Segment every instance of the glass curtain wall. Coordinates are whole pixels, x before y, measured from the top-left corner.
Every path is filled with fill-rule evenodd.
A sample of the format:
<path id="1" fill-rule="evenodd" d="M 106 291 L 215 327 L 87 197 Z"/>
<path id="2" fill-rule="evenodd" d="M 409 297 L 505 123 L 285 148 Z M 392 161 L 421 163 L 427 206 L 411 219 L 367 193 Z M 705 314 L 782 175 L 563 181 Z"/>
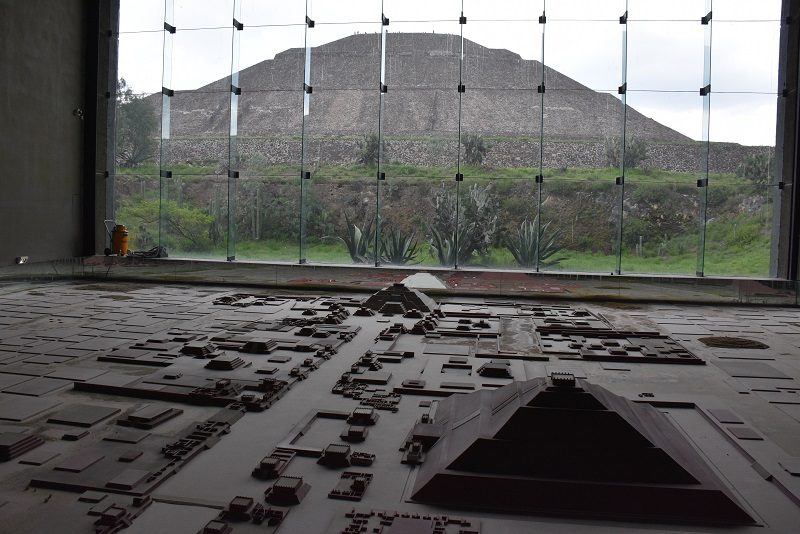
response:
<path id="1" fill-rule="evenodd" d="M 242 0 L 242 9 L 239 56 L 240 69 L 239 78 L 241 93 L 238 97 L 237 136 L 239 171 L 235 200 L 234 225 L 236 232 L 236 258 L 248 260 L 299 262 L 301 241 L 301 171 L 303 167 L 304 85 L 307 33 L 314 30 L 307 27 L 305 2 L 286 2 L 279 4 L 254 0 Z"/>
<path id="2" fill-rule="evenodd" d="M 618 158 L 622 153 L 623 121 L 624 110 L 620 98 L 624 94 L 626 81 L 623 74 L 626 1 L 561 0 L 546 2 L 545 41 L 542 202 L 540 224 L 540 268 L 551 270 L 577 270 L 610 274 L 618 269 L 616 244 L 620 214 L 618 197 L 621 190 L 623 168 Z M 587 59 L 593 66 L 587 71 Z"/>
<path id="3" fill-rule="evenodd" d="M 774 171 L 780 1 L 708 0 L 649 1 L 645 0 L 447 0 L 436 2 L 409 0 L 289 0 L 279 3 L 250 0 L 121 0 L 115 155 L 115 220 L 129 227 L 133 250 L 164 247 L 170 256 L 311 263 L 431 266 L 609 273 L 655 273 L 709 276 L 769 276 L 774 199 L 781 184 Z"/>

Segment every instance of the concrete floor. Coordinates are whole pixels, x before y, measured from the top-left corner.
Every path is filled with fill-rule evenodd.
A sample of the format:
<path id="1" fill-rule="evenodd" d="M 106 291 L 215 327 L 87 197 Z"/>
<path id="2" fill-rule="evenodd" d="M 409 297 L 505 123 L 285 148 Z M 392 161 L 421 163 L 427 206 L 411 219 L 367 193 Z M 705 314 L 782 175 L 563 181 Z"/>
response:
<path id="1" fill-rule="evenodd" d="M 198 532 L 238 495 L 264 503 L 264 493 L 275 481 L 255 479 L 250 472 L 278 446 L 298 452 L 284 472 L 311 485 L 307 495 L 276 527 L 280 532 L 342 532 L 348 510 L 380 510 L 465 518 L 471 529 L 483 532 L 794 532 L 800 519 L 800 308 L 562 301 L 538 303 L 532 300 L 437 297 L 442 315 L 437 336 L 380 334 L 398 322 L 410 330 L 420 319 L 412 317 L 355 314 L 370 293 L 324 294 L 287 290 L 112 282 L 7 283 L 0 285 L 0 440 L 19 441 L 20 434 L 41 436 L 43 444 L 0 464 L 0 532 L 91 532 L 98 513 L 115 502 L 130 525 L 125 532 Z M 561 517 L 551 514 L 524 515 L 437 507 L 409 501 L 419 468 L 401 463 L 406 437 L 423 414 L 435 415 L 437 401 L 450 394 L 498 388 L 511 382 L 545 377 L 557 371 L 567 372 L 620 396 L 660 409 L 756 520 L 755 526 L 728 527 Z M 378 409 L 379 418 L 363 442 L 351 444 L 353 450 L 376 454 L 372 466 L 351 468 L 374 476 L 360 503 L 329 499 L 328 494 L 338 483 L 343 470 L 318 466 L 314 453 L 339 440 L 346 421 L 318 413 L 349 414 L 360 401 L 330 391 L 368 350 L 384 356 L 381 369 L 350 375 L 369 379 L 367 393 L 396 402 L 397 411 Z M 660 334 L 681 345 L 706 365 L 625 361 L 590 361 L 556 343 L 549 346 L 538 314 L 590 318 L 594 329 Z M 221 377 L 248 388 L 267 376 L 287 383 L 268 409 L 243 413 L 187 395 L 199 385 L 214 386 Z M 221 413 L 230 419 L 230 432 L 195 450 L 196 456 L 166 468 L 162 447 L 186 435 L 200 421 L 219 420 Z M 183 412 L 126 442 L 111 441 L 122 427 L 115 422 L 147 405 L 157 412 L 172 408 Z M 711 348 L 699 340 L 711 336 L 739 337 L 765 344 L 763 349 Z M 507 359 L 510 379 L 481 376 L 477 370 L 492 359 Z M 195 358 L 182 353 L 210 342 L 227 347 L 215 359 Z M 330 316 L 341 305 L 343 321 L 300 332 L 302 322 Z M 269 354 L 243 351 L 242 340 L 279 342 Z M 234 532 L 275 531 L 276 526 L 232 523 Z M 233 370 L 206 369 L 207 363 L 219 359 L 242 363 Z M 215 303 L 218 298 L 239 294 L 237 305 Z M 417 392 L 402 384 L 408 379 L 426 381 Z M 465 335 L 455 335 L 459 320 L 470 320 Z M 334 345 L 335 355 L 314 352 L 327 344 Z M 474 334 L 481 319 L 488 325 L 481 337 Z M 133 500 L 136 494 L 153 498 L 143 505 Z M 383 532 L 402 531 L 399 523 Z M 734 414 L 719 418 L 722 408 Z"/>

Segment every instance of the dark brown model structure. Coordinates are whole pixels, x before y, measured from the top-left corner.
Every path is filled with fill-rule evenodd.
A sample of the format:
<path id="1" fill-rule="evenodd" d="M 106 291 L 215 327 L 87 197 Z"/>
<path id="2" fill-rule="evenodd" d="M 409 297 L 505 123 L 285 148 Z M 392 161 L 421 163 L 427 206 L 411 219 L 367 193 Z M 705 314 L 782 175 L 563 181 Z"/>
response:
<path id="1" fill-rule="evenodd" d="M 683 534 L 690 528 L 722 534 L 786 534 L 800 524 L 800 374 L 796 353 L 800 342 L 800 310 L 640 304 L 634 311 L 597 303 L 579 305 L 451 297 L 437 302 L 419 291 L 396 283 L 372 295 L 255 294 L 226 288 L 150 286 L 54 283 L 46 291 L 24 284 L 0 290 L 0 532 L 18 534 L 158 533 L 247 534 L 462 534 L 595 533 L 598 528 L 621 534 L 637 534 L 646 529 Z M 719 332 L 768 345 L 706 346 L 701 339 Z"/>
<path id="2" fill-rule="evenodd" d="M 414 485 L 413 500 L 425 503 L 493 511 L 588 516 L 645 521 L 665 521 L 746 524 L 755 521 L 663 413 L 648 405 L 638 404 L 615 395 L 600 387 L 567 375 L 549 380 L 542 378 L 512 383 L 493 391 L 484 390 L 467 396 L 455 395 L 440 402 L 433 426 L 441 430 L 441 436 L 431 447 Z"/>

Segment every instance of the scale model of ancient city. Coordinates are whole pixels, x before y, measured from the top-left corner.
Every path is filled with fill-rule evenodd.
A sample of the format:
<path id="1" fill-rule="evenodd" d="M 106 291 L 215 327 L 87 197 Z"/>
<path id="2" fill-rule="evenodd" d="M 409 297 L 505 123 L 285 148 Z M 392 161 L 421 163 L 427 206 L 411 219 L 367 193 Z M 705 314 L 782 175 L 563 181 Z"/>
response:
<path id="1" fill-rule="evenodd" d="M 800 312 L 790 308 L 771 318 L 757 307 L 745 308 L 657 304 L 589 303 L 450 297 L 437 299 L 398 283 L 372 294 L 318 294 L 230 288 L 67 282 L 7 289 L 0 298 L 3 328 L 0 336 L 0 530 L 6 532 L 194 532 L 212 534 L 235 532 L 438 534 L 550 532 L 792 532 L 800 519 L 800 459 L 785 452 L 798 447 L 799 368 L 794 355 L 800 342 Z"/>

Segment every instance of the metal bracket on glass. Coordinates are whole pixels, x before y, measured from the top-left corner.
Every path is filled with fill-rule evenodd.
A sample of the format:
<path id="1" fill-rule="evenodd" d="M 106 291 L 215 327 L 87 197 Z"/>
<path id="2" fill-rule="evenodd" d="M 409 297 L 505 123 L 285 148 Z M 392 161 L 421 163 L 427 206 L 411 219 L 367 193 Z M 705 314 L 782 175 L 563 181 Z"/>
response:
<path id="1" fill-rule="evenodd" d="M 708 186 L 708 178 L 697 179 L 697 187 L 699 188 L 703 188 Z"/>
<path id="2" fill-rule="evenodd" d="M 463 84 L 459 84 L 457 89 L 459 93 L 465 93 L 465 85 Z"/>
<path id="3" fill-rule="evenodd" d="M 233 18 L 233 27 L 240 31 L 244 29 L 244 25 L 235 18 Z"/>
<path id="4" fill-rule="evenodd" d="M 618 185 L 623 185 L 624 183 L 624 177 L 622 176 L 617 176 L 615 180 L 617 186 Z"/>
<path id="5" fill-rule="evenodd" d="M 311 178 L 311 174 L 310 171 L 302 171 L 301 176 L 302 178 L 307 180 Z"/>
<path id="6" fill-rule="evenodd" d="M 378 172 L 377 177 L 378 180 L 385 180 L 386 178 L 385 172 Z"/>
<path id="7" fill-rule="evenodd" d="M 783 88 L 780 93 L 780 96 L 785 98 L 788 97 L 789 93 L 789 92 L 788 88 Z"/>
<path id="8" fill-rule="evenodd" d="M 538 17 L 538 22 L 541 24 L 546 24 L 546 16 L 544 10 L 542 15 Z"/>
<path id="9" fill-rule="evenodd" d="M 306 23 L 308 28 L 314 28 L 315 24 L 314 20 L 313 20 L 308 16 L 306 16 Z"/>
<path id="10" fill-rule="evenodd" d="M 711 93 L 711 84 L 709 84 L 705 86 L 701 88 L 700 88 L 699 92 L 700 96 L 705 96 Z"/>
<path id="11" fill-rule="evenodd" d="M 170 23 L 164 22 L 164 30 L 168 31 L 171 35 L 172 34 L 176 33 L 176 27 L 169 24 Z"/>
<path id="12" fill-rule="evenodd" d="M 459 24 L 464 25 L 467 23 L 467 18 L 462 14 L 459 19 Z"/>
<path id="13" fill-rule="evenodd" d="M 384 26 L 388 26 L 390 21 L 389 22 L 389 18 L 387 18 L 382 12 L 382 25 Z"/>
<path id="14" fill-rule="evenodd" d="M 628 12 L 627 9 L 623 15 L 619 17 L 619 23 L 622 24 L 627 24 L 628 18 Z"/>
<path id="15" fill-rule="evenodd" d="M 712 19 L 712 11 L 709 11 L 706 15 L 701 18 L 701 24 L 703 25 L 707 25 Z"/>
<path id="16" fill-rule="evenodd" d="M 388 91 L 388 86 L 385 84 L 380 83 L 380 92 L 383 93 L 387 93 Z"/>
<path id="17" fill-rule="evenodd" d="M 239 171 L 229 170 L 228 171 L 228 176 L 229 178 L 238 179 L 240 175 Z"/>
<path id="18" fill-rule="evenodd" d="M 545 93 L 545 85 L 543 84 L 539 84 L 541 85 L 537 86 L 537 93 L 541 94 Z"/>
<path id="19" fill-rule="evenodd" d="M 618 88 L 618 94 L 622 95 L 625 94 L 626 94 L 627 88 L 627 81 L 620 86 Z"/>
<path id="20" fill-rule="evenodd" d="M 312 86 L 305 83 L 303 85 L 304 92 L 307 94 L 312 94 L 313 90 L 313 88 Z"/>
<path id="21" fill-rule="evenodd" d="M 234 256 L 228 256 L 227 259 L 228 262 L 232 262 L 236 260 L 236 257 Z"/>
<path id="22" fill-rule="evenodd" d="M 172 178 L 172 172 L 169 170 L 161 170 L 160 173 L 160 177 L 165 178 Z"/>
<path id="23" fill-rule="evenodd" d="M 463 175 L 462 173 L 458 173 L 455 175 L 455 179 L 458 183 L 459 182 L 463 181 Z"/>
<path id="24" fill-rule="evenodd" d="M 304 258 L 299 260 L 299 264 L 303 265 L 307 263 L 307 260 Z"/>
<path id="25" fill-rule="evenodd" d="M 174 90 L 164 87 L 162 87 L 162 94 L 169 97 L 173 97 L 174 95 Z"/>
<path id="26" fill-rule="evenodd" d="M 781 181 L 776 184 L 778 189 L 781 190 L 783 190 L 785 187 L 785 182 Z"/>
<path id="27" fill-rule="evenodd" d="M 237 95 L 241 95 L 242 91 L 240 87 L 234 86 L 236 85 L 231 84 L 230 89 L 233 94 Z"/>
<path id="28" fill-rule="evenodd" d="M 535 183 L 541 184 L 542 182 L 543 184 L 543 175 L 536 175 L 535 178 Z"/>

